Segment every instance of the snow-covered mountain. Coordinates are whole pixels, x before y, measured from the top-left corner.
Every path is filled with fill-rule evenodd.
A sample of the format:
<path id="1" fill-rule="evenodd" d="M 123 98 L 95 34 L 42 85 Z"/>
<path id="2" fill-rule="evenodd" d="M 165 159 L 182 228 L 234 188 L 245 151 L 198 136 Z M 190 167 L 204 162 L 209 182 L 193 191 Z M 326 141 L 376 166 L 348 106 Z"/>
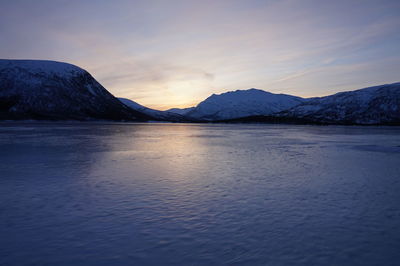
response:
<path id="1" fill-rule="evenodd" d="M 256 89 L 240 90 L 210 96 L 195 107 L 183 109 L 174 108 L 167 111 L 160 111 L 148 108 L 128 99 L 117 99 L 103 87 L 86 71 L 76 66 L 70 64 L 52 61 L 30 60 L 0 60 L 0 120 L 27 119 L 68 120 L 119 120 L 138 121 L 155 120 L 180 122 L 199 121 L 216 121 L 229 120 L 274 122 L 281 123 L 315 123 L 348 124 L 393 124 L 400 125 L 400 83 L 388 84 L 352 91 L 338 93 L 330 96 L 306 99 L 294 96 L 282 94 L 275 94 Z"/>
<path id="2" fill-rule="evenodd" d="M 191 111 L 196 107 L 191 107 L 187 108 L 172 108 L 165 111 L 169 112 L 174 113 L 182 115 L 186 115 L 186 114 Z"/>
<path id="3" fill-rule="evenodd" d="M 0 119 L 15 119 L 88 120 L 98 119 L 113 120 L 144 120 L 151 119 L 146 115 L 138 111 L 134 111 L 123 104 L 102 86 L 86 71 L 76 66 L 70 64 L 52 61 L 32 60 L 0 60 Z"/>
<path id="4" fill-rule="evenodd" d="M 353 91 L 342 92 L 329 96 L 317 98 L 312 98 L 304 103 L 285 111 L 281 112 L 278 116 L 285 117 L 297 118 L 319 123 L 350 124 L 400 124 L 400 83 L 389 84 L 365 88 Z"/>
<path id="5" fill-rule="evenodd" d="M 306 100 L 300 97 L 283 94 L 275 94 L 261 90 L 255 89 L 250 89 L 248 90 L 240 90 L 223 93 L 218 95 L 214 94 L 196 106 L 193 110 L 189 111 L 186 115 L 193 118 L 211 121 L 225 120 L 251 116 L 264 115 L 270 115 L 290 108 L 302 103 Z"/>
<path id="6" fill-rule="evenodd" d="M 183 122 L 188 120 L 183 116 L 179 114 L 167 111 L 162 111 L 151 109 L 139 104 L 136 102 L 129 99 L 123 98 L 118 98 L 121 102 L 130 108 L 136 111 L 146 114 L 150 116 L 155 120 L 165 121 L 178 122 Z"/>

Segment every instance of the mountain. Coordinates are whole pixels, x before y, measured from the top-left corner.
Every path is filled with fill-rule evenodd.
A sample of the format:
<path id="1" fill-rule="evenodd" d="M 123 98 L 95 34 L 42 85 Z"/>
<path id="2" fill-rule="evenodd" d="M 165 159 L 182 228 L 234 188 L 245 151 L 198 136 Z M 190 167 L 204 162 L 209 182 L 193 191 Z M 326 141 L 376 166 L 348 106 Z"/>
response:
<path id="1" fill-rule="evenodd" d="M 129 99 L 123 98 L 118 98 L 121 102 L 133 110 L 140 112 L 152 117 L 154 121 L 155 120 L 163 121 L 180 122 L 187 122 L 188 120 L 183 116 L 179 114 L 167 111 L 161 111 L 152 109 L 141 105 L 136 102 Z"/>
<path id="2" fill-rule="evenodd" d="M 167 110 L 167 112 L 176 113 L 176 114 L 185 115 L 189 112 L 193 110 L 196 107 L 191 107 L 187 108 L 172 108 Z"/>
<path id="3" fill-rule="evenodd" d="M 299 105 L 284 111 L 278 114 L 279 117 L 294 118 L 311 122 L 333 124 L 389 124 L 396 124 L 400 125 L 400 83 L 394 83 L 360 89 L 353 91 L 342 92 L 329 96 L 313 98 Z"/>
<path id="4" fill-rule="evenodd" d="M 195 107 L 183 109 L 174 108 L 167 111 L 160 111 L 148 108 L 128 99 L 117 99 L 103 87 L 86 71 L 76 66 L 70 64 L 52 61 L 32 60 L 8 60 L 0 59 L 0 120 L 38 119 L 43 120 L 104 120 L 127 121 L 146 121 L 150 120 L 182 122 L 210 121 L 288 123 L 343 124 L 358 124 L 369 125 L 373 124 L 400 125 L 400 83 L 386 84 L 353 91 L 342 92 L 329 96 L 305 99 L 294 96 L 282 94 L 275 94 L 261 90 L 253 89 L 228 92 L 217 95 L 213 94 Z"/>
<path id="5" fill-rule="evenodd" d="M 210 121 L 215 121 L 233 119 L 250 116 L 269 115 L 282 111 L 303 103 L 305 99 L 299 97 L 283 94 L 275 94 L 261 90 L 255 89 L 251 89 L 247 90 L 239 90 L 223 93 L 218 95 L 214 94 L 199 104 L 192 110 L 185 114 L 189 117 Z"/>
<path id="6" fill-rule="evenodd" d="M 97 119 L 106 120 L 118 120 L 141 121 L 151 119 L 148 115 L 133 110 L 127 107 L 123 104 L 94 79 L 88 72 L 76 66 L 62 62 L 35 60 L 8 60 L 0 59 L 0 120 L 26 119 L 57 120 L 93 120 Z"/>

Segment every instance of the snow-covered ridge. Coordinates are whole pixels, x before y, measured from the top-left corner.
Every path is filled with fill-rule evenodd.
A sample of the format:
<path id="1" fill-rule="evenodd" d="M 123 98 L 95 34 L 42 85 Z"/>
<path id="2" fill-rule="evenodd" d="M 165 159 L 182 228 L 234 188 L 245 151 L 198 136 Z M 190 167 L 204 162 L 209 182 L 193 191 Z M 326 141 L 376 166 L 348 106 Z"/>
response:
<path id="1" fill-rule="evenodd" d="M 144 114 L 128 108 L 110 93 L 100 84 L 86 71 L 76 66 L 65 63 L 52 61 L 30 60 L 0 60 L 0 119 L 16 119 L 87 120 L 99 119 L 114 120 L 145 120 L 149 117 Z"/>
<path id="2" fill-rule="evenodd" d="M 252 88 L 248 90 L 239 90 L 218 94 L 213 94 L 194 108 L 194 109 L 187 113 L 188 116 L 198 119 L 211 120 L 209 121 L 232 119 L 242 117 L 260 115 L 268 115 L 288 109 L 305 101 L 303 98 L 284 94 L 276 94 L 265 91 Z"/>
<path id="3" fill-rule="evenodd" d="M 75 75 L 73 74 L 85 73 L 86 71 L 79 67 L 68 63 L 54 61 L 44 60 L 14 60 L 0 59 L 0 69 L 4 69 L 8 68 L 16 69 L 21 68 L 19 69 L 29 70 L 30 73 L 41 74 L 55 74 L 64 76 L 70 74 Z"/>
<path id="4" fill-rule="evenodd" d="M 190 107 L 186 108 L 172 108 L 165 111 L 169 112 L 174 113 L 181 115 L 185 115 L 189 112 L 193 110 L 196 107 Z"/>
<path id="5" fill-rule="evenodd" d="M 118 98 L 121 102 L 133 110 L 141 112 L 152 117 L 156 120 L 169 121 L 176 122 L 188 120 L 183 116 L 172 112 L 166 111 L 161 111 L 149 108 L 142 105 L 132 100 L 124 98 Z"/>
<path id="6" fill-rule="evenodd" d="M 400 83 L 380 85 L 352 91 L 341 92 L 328 96 L 311 99 L 299 105 L 284 111 L 277 115 L 282 116 L 306 119 L 316 122 L 331 123 L 366 124 L 396 123 L 400 122 Z"/>

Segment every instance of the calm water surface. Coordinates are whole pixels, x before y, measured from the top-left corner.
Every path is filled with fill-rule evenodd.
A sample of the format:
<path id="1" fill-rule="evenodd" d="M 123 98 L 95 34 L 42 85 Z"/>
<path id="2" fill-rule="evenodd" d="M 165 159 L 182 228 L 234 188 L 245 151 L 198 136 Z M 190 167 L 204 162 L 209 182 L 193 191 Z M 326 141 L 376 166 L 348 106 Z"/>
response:
<path id="1" fill-rule="evenodd" d="M 72 123 L 68 124 L 14 123 L 0 123 L 0 265 L 400 265 L 400 128 L 316 126 L 255 125 L 141 124 L 118 124 Z"/>

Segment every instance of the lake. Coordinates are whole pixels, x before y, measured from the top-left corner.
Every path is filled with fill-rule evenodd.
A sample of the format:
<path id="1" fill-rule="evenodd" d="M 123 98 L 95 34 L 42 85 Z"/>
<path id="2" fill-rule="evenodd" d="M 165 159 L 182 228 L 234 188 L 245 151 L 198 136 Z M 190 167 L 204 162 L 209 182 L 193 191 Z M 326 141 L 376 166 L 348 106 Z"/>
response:
<path id="1" fill-rule="evenodd" d="M 0 265 L 364 265 L 400 265 L 400 127 L 315 126 L 226 124 L 186 124 L 72 123 L 2 122 L 0 129 Z"/>

